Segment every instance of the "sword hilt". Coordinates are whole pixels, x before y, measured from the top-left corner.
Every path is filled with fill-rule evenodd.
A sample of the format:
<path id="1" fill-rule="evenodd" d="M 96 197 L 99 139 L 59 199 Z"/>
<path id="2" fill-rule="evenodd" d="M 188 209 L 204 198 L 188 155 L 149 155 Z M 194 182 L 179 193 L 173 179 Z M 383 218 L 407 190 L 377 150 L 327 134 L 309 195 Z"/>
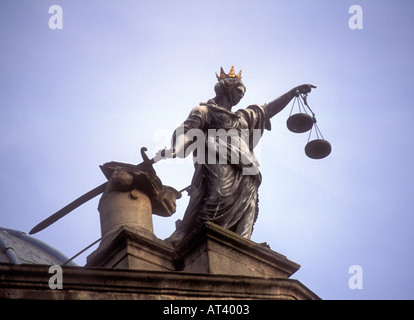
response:
<path id="1" fill-rule="evenodd" d="M 154 159 L 149 159 L 149 158 L 146 153 L 147 150 L 149 150 L 145 147 L 142 147 L 140 150 L 141 155 L 143 159 L 143 162 L 139 165 L 152 165 L 154 163 Z"/>

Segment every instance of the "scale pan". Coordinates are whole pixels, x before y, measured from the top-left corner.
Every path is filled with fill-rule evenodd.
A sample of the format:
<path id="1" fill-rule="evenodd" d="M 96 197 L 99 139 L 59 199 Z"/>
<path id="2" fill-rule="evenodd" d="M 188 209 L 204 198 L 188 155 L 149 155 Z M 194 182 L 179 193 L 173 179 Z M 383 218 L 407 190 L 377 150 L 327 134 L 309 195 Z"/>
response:
<path id="1" fill-rule="evenodd" d="M 291 116 L 287 119 L 287 126 L 289 130 L 295 133 L 303 133 L 309 131 L 312 127 L 314 122 L 312 117 L 309 115 L 305 113 L 298 113 Z"/>
<path id="2" fill-rule="evenodd" d="M 331 149 L 331 145 L 327 140 L 321 139 L 317 139 L 315 140 L 309 141 L 305 147 L 305 154 L 309 157 L 313 159 L 321 159 L 326 157 L 331 153 L 332 147 Z"/>

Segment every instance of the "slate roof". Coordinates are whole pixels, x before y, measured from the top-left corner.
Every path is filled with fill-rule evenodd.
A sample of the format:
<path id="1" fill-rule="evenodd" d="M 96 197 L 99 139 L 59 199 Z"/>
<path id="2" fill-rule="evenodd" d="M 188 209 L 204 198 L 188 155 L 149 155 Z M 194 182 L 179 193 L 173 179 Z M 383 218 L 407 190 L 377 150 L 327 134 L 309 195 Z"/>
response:
<path id="1" fill-rule="evenodd" d="M 63 264 L 69 259 L 66 256 L 56 249 L 45 243 L 21 231 L 10 229 L 0 227 L 0 263 L 25 264 L 59 265 Z M 70 262 L 67 265 L 77 266 L 74 262 Z"/>

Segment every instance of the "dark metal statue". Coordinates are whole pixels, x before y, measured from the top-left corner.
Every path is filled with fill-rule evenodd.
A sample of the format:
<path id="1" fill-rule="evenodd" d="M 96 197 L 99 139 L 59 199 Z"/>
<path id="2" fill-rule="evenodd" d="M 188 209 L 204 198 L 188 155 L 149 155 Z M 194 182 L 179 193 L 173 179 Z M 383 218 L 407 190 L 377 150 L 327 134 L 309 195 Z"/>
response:
<path id="1" fill-rule="evenodd" d="M 162 187 L 165 192 L 160 192 L 158 198 L 151 194 L 154 210 L 159 214 L 165 211 L 167 217 L 175 211 L 175 200 L 185 190 L 189 191 L 190 200 L 182 221 L 177 224 L 177 229 L 167 240 L 175 244 L 204 222 L 210 221 L 249 239 L 258 214 L 258 189 L 261 183 L 261 176 L 253 150 L 265 129 L 271 130 L 270 119 L 286 107 L 293 98 L 310 92 L 315 86 L 308 84 L 297 86 L 278 98 L 265 105 L 251 105 L 246 108 L 233 112 L 232 107 L 238 104 L 245 94 L 246 89 L 241 79 L 241 70 L 236 76 L 233 66 L 227 75 L 222 68 L 215 87 L 216 97 L 194 108 L 181 126 L 174 131 L 172 149 L 159 151 L 152 160 L 145 155 L 146 148 L 140 149 L 144 161 L 138 166 L 121 164 L 150 175 L 158 181 L 152 165 L 162 159 L 187 156 L 192 152 L 195 160 L 195 172 L 190 186 L 178 192 L 173 190 L 173 198 L 169 194 L 171 189 Z M 29 233 L 33 234 L 49 226 L 78 207 L 106 190 L 107 181 L 72 202 L 34 227 Z M 162 203 L 161 207 L 155 204 Z"/>
<path id="2" fill-rule="evenodd" d="M 182 221 L 178 223 L 176 231 L 166 240 L 176 244 L 199 225 L 206 221 L 210 221 L 250 239 L 258 213 L 258 189 L 261 183 L 261 175 L 257 168 L 258 164 L 254 154 L 253 149 L 264 130 L 271 130 L 270 119 L 286 107 L 291 100 L 300 94 L 309 93 L 315 86 L 308 84 L 297 86 L 273 101 L 262 106 L 258 105 L 251 105 L 246 108 L 233 112 L 232 107 L 238 104 L 245 94 L 246 89 L 241 79 L 241 70 L 236 76 L 233 66 L 227 75 L 221 67 L 221 73 L 217 76 L 218 82 L 214 87 L 216 96 L 208 101 L 194 108 L 184 122 L 175 132 L 173 136 L 172 148 L 163 152 L 162 157 L 184 157 L 192 152 L 196 159 L 195 164 L 195 170 L 191 185 L 190 201 Z M 220 155 L 222 145 L 228 146 L 225 155 L 226 161 L 221 161 Z M 238 161 L 232 161 L 231 156 L 235 154 L 239 155 Z M 200 138 L 198 132 L 202 132 L 204 136 L 204 142 Z M 206 150 L 200 150 L 200 140 Z M 233 139 L 236 134 L 240 139 Z M 198 143 L 197 150 L 193 145 Z M 200 157 L 200 151 L 204 157 Z"/>

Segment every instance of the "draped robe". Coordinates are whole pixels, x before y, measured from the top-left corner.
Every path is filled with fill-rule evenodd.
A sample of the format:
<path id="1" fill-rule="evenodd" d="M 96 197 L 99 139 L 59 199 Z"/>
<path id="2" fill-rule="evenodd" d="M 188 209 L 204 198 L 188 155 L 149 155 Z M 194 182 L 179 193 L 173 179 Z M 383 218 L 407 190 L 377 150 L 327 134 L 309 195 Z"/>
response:
<path id="1" fill-rule="evenodd" d="M 212 99 L 192 110 L 180 129 L 187 134 L 191 129 L 201 130 L 205 137 L 204 145 L 205 149 L 204 158 L 195 162 L 195 170 L 191 185 L 190 200 L 182 221 L 178 224 L 177 229 L 168 240 L 172 242 L 178 242 L 203 222 L 210 221 L 239 234 L 249 239 L 258 214 L 258 189 L 261 183 L 261 175 L 257 168 L 258 164 L 253 149 L 265 129 L 270 130 L 270 121 L 266 111 L 266 106 L 253 105 L 235 112 L 230 111 L 216 104 Z M 228 136 L 211 136 L 208 132 L 220 130 L 241 136 L 245 134 L 249 139 L 240 139 L 238 144 Z M 222 163 L 219 158 L 219 152 L 223 145 L 227 146 L 226 163 Z M 240 156 L 237 162 L 232 163 L 231 154 Z M 216 161 L 212 161 L 212 153 L 216 153 Z"/>

